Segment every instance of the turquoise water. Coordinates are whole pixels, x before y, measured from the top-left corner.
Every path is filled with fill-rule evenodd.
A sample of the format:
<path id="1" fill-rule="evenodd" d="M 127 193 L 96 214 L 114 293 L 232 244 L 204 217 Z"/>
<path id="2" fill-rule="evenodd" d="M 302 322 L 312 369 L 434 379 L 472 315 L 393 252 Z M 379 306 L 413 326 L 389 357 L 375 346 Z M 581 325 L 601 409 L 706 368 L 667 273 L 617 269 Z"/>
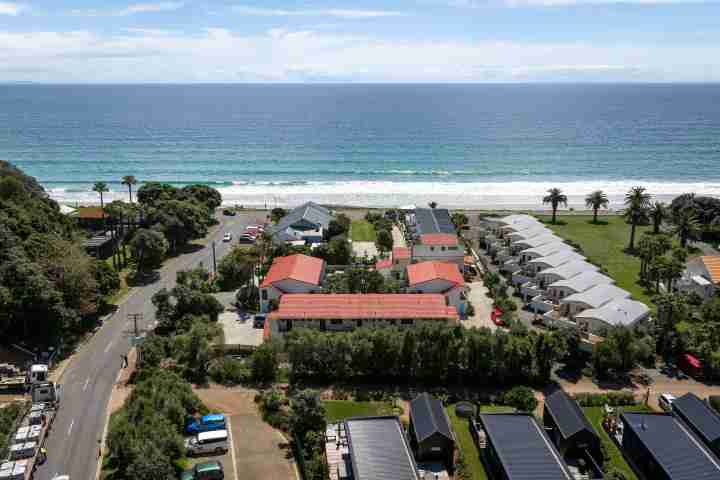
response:
<path id="1" fill-rule="evenodd" d="M 41 181 L 56 199 L 67 202 L 96 200 L 89 188 L 94 181 L 108 181 L 115 197 L 125 195 L 119 180 L 124 175 L 179 184 L 202 182 L 218 186 L 227 203 L 260 204 L 293 204 L 311 198 L 332 203 L 390 205 L 425 202 L 432 198 L 448 206 L 533 205 L 548 186 L 562 186 L 575 202 L 592 188 L 603 188 L 616 201 L 630 185 L 643 184 L 655 193 L 670 195 L 687 191 L 720 195 L 720 85 L 129 85 L 88 86 L 4 85 L 0 87 L 0 157 L 16 164 Z"/>

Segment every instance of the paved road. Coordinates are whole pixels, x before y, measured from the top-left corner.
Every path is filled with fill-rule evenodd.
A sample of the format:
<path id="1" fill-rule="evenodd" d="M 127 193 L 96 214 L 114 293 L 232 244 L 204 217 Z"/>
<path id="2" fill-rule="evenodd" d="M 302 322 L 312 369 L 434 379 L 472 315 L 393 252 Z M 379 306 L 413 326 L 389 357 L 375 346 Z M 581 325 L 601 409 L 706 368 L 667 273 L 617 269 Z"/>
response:
<path id="1" fill-rule="evenodd" d="M 106 420 L 106 411 L 112 388 L 121 366 L 121 356 L 129 353 L 132 322 L 127 319 L 128 313 L 142 313 L 144 317 L 141 327 L 149 327 L 154 321 L 154 308 L 151 302 L 152 295 L 162 288 L 171 288 L 175 285 L 176 273 L 202 263 L 210 269 L 212 264 L 211 242 L 216 240 L 216 253 L 218 260 L 229 251 L 233 243 L 222 243 L 222 237 L 226 231 L 234 232 L 234 242 L 247 224 L 257 223 L 257 215 L 244 214 L 233 217 L 220 217 L 221 223 L 208 238 L 207 246 L 199 251 L 172 259 L 162 268 L 160 280 L 147 286 L 135 288 L 114 314 L 86 345 L 82 347 L 62 377 L 63 395 L 61 406 L 46 444 L 48 452 L 48 461 L 37 469 L 35 480 L 49 480 L 59 474 L 68 474 L 72 480 L 91 480 L 95 478 L 99 451 L 99 443 Z"/>

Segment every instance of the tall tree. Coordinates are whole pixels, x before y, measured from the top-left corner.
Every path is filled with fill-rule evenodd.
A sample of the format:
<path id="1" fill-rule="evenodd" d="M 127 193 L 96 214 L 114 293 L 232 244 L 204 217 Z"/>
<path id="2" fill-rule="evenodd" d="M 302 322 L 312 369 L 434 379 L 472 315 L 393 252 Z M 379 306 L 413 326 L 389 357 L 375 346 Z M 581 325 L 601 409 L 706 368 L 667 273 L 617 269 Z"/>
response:
<path id="1" fill-rule="evenodd" d="M 649 220 L 648 217 L 648 211 L 651 197 L 643 186 L 632 187 L 625 197 L 625 210 L 624 215 L 626 223 L 630 224 L 631 228 L 629 245 L 628 250 L 633 251 L 635 247 L 636 226 L 647 224 Z"/>
<path id="2" fill-rule="evenodd" d="M 653 225 L 653 234 L 659 234 L 661 225 L 663 221 L 667 216 L 667 208 L 665 204 L 661 202 L 657 201 L 650 206 L 649 210 L 649 214 L 652 219 Z"/>
<path id="3" fill-rule="evenodd" d="M 602 190 L 598 190 L 591 193 L 586 196 L 585 201 L 587 207 L 593 209 L 593 223 L 597 224 L 597 217 L 599 208 L 607 208 L 609 201 L 607 196 Z"/>
<path id="4" fill-rule="evenodd" d="M 686 248 L 689 240 L 697 239 L 700 229 L 700 224 L 694 211 L 689 208 L 685 208 L 678 211 L 678 212 L 673 218 L 674 227 L 673 232 L 679 237 L 681 246 L 682 248 Z"/>
<path id="5" fill-rule="evenodd" d="M 393 239 L 392 234 L 387 230 L 383 229 L 378 231 L 376 235 L 376 239 L 375 243 L 381 253 L 384 253 L 392 250 L 393 246 Z"/>
<path id="6" fill-rule="evenodd" d="M 556 224 L 556 218 L 557 210 L 560 205 L 567 207 L 567 196 L 563 194 L 561 189 L 557 188 L 552 188 L 547 191 L 548 195 L 543 197 L 543 204 L 550 204 L 552 208 L 552 224 Z"/>
<path id="7" fill-rule="evenodd" d="M 137 180 L 135 176 L 131 175 L 127 175 L 122 177 L 122 184 L 127 186 L 128 187 L 129 197 L 129 203 L 133 203 L 132 195 L 132 191 L 133 185 L 137 184 Z"/>
<path id="8" fill-rule="evenodd" d="M 145 229 L 138 229 L 130 242 L 130 247 L 134 257 L 137 262 L 138 270 L 142 271 L 159 266 L 168 250 L 168 243 L 163 234 L 155 230 Z"/>
<path id="9" fill-rule="evenodd" d="M 101 208 L 105 209 L 104 208 L 104 201 L 103 194 L 109 191 L 109 189 L 106 183 L 104 182 L 96 182 L 94 185 L 92 190 L 98 193 L 99 193 L 101 204 Z"/>

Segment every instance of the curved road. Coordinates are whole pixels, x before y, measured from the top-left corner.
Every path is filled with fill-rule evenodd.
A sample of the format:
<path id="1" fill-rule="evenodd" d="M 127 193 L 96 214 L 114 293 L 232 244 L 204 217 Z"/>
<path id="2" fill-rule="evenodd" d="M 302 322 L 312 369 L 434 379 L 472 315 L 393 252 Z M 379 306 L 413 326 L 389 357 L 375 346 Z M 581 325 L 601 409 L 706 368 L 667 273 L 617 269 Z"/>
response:
<path id="1" fill-rule="evenodd" d="M 259 213 L 254 215 L 245 213 L 232 217 L 219 217 L 220 224 L 206 239 L 206 245 L 202 250 L 177 257 L 167 262 L 160 271 L 160 279 L 146 286 L 134 288 L 115 312 L 86 344 L 80 348 L 65 371 L 60 381 L 63 390 L 60 408 L 46 442 L 49 460 L 35 472 L 35 480 L 50 480 L 56 475 L 68 474 L 72 480 L 93 480 L 96 475 L 100 440 L 106 421 L 106 411 L 111 392 L 121 366 L 122 357 L 130 351 L 130 339 L 134 324 L 126 316 L 131 313 L 142 313 L 144 317 L 140 328 L 151 327 L 155 320 L 151 297 L 162 288 L 173 288 L 176 282 L 176 272 L 202 264 L 212 269 L 212 241 L 216 242 L 217 261 L 228 252 L 246 226 L 257 222 L 264 216 Z M 222 236 L 229 231 L 234 233 L 233 242 L 223 243 Z"/>

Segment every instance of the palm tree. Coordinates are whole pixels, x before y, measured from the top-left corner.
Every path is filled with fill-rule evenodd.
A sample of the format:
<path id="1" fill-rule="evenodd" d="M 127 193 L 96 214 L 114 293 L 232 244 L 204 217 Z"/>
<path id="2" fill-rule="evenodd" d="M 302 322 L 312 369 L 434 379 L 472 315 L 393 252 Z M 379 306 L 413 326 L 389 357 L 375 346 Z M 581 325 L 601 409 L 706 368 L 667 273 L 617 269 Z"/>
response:
<path id="1" fill-rule="evenodd" d="M 92 190 L 98 193 L 99 193 L 100 197 L 101 204 L 101 208 L 104 209 L 104 204 L 103 193 L 109 191 L 109 189 L 106 183 L 104 182 L 96 182 L 94 185 Z"/>
<path id="2" fill-rule="evenodd" d="M 548 195 L 543 198 L 543 204 L 550 204 L 552 207 L 552 224 L 556 224 L 556 213 L 559 205 L 563 205 L 567 208 L 567 196 L 563 194 L 561 190 L 557 188 L 553 188 L 548 190 Z"/>
<path id="3" fill-rule="evenodd" d="M 129 193 L 129 202 L 132 203 L 132 188 L 137 182 L 136 178 L 132 175 L 127 175 L 122 177 L 122 183 L 123 185 L 127 185 Z"/>
<path id="4" fill-rule="evenodd" d="M 667 209 L 665 204 L 661 202 L 656 201 L 650 206 L 649 210 L 649 214 L 652 219 L 653 223 L 653 234 L 659 234 L 661 225 L 663 221 L 667 216 Z"/>
<path id="5" fill-rule="evenodd" d="M 638 225 L 645 224 L 649 221 L 648 216 L 648 212 L 651 196 L 647 193 L 645 187 L 632 187 L 625 197 L 625 203 L 626 209 L 624 215 L 626 222 L 631 225 L 631 232 L 628 250 L 633 251 L 635 242 L 636 228 Z"/>
<path id="6" fill-rule="evenodd" d="M 587 207 L 593 209 L 593 223 L 597 224 L 597 216 L 599 208 L 607 208 L 609 201 L 607 196 L 602 190 L 598 190 L 591 193 L 586 196 L 585 201 Z"/>
<path id="7" fill-rule="evenodd" d="M 431 209 L 435 209 L 438 205 L 437 202 L 433 201 L 430 201 L 428 205 Z"/>
<path id="8" fill-rule="evenodd" d="M 688 241 L 697 238 L 697 235 L 700 230 L 700 223 L 697 218 L 697 216 L 693 210 L 689 208 L 684 208 L 678 212 L 673 219 L 675 226 L 673 230 L 676 235 L 680 238 L 680 243 L 682 248 L 686 248 Z"/>

